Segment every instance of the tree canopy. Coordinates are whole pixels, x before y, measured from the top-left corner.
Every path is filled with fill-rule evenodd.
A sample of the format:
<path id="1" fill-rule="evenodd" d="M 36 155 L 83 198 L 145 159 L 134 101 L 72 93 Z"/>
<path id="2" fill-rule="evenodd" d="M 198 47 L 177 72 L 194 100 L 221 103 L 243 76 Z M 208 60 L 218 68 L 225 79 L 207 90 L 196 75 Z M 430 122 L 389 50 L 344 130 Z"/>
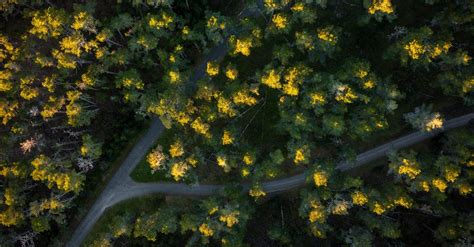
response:
<path id="1" fill-rule="evenodd" d="M 168 241 L 179 244 L 240 246 L 246 243 L 258 245 L 251 237 L 259 215 L 264 216 L 266 245 L 306 245 L 325 242 L 350 246 L 419 244 L 416 233 L 433 240 L 433 244 L 460 245 L 472 242 L 473 127 L 453 132 L 415 149 L 391 153 L 381 168 L 342 173 L 335 168 L 342 161 L 353 162 L 358 153 L 411 131 L 434 132 L 442 128 L 447 119 L 472 111 L 474 102 L 473 35 L 474 1 L 412 0 L 407 1 L 369 0 L 328 1 L 322 0 L 194 1 L 149 0 L 81 1 L 9 0 L 0 2 L 0 11 L 4 20 L 0 26 L 0 233 L 7 246 L 34 240 L 45 245 L 71 224 L 74 214 L 88 210 L 83 204 L 96 193 L 88 190 L 102 184 L 141 128 L 139 124 L 157 116 L 167 130 L 143 159 L 144 169 L 153 178 L 190 184 L 211 183 L 225 184 L 227 190 L 214 197 L 194 199 L 165 199 L 152 210 L 122 213 L 110 219 L 110 226 L 97 238 L 87 243 L 92 246 L 112 246 L 116 241 L 144 246 Z M 273 201 L 261 183 L 303 172 L 308 179 L 304 189 Z M 414 222 L 423 226 L 411 233 L 403 229 Z M 282 222 L 272 221 L 279 209 Z M 284 216 L 283 205 L 290 204 L 288 215 Z M 250 184 L 242 195 L 241 183 Z M 295 222 L 284 224 L 285 216 Z M 274 203 L 281 201 L 280 210 Z"/>

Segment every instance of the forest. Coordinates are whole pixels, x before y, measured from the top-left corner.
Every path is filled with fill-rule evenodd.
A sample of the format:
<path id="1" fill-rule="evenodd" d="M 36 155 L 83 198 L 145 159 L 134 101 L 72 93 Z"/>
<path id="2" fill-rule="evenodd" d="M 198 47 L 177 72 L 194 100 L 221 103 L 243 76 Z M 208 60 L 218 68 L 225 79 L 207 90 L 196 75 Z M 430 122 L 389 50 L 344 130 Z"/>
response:
<path id="1" fill-rule="evenodd" d="M 474 1 L 470 0 L 76 0 L 0 0 L 0 246 L 371 246 L 470 246 L 474 243 Z"/>

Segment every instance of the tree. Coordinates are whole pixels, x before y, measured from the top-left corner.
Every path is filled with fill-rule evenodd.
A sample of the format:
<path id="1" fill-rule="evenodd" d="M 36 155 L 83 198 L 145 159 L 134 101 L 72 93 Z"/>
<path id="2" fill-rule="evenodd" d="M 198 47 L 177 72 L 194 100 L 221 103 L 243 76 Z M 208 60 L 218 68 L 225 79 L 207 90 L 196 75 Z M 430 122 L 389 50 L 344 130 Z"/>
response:
<path id="1" fill-rule="evenodd" d="M 56 38 L 62 33 L 63 29 L 62 25 L 67 21 L 67 19 L 65 11 L 61 9 L 56 9 L 51 7 L 41 11 L 36 11 L 31 13 L 31 23 L 33 27 L 29 31 L 30 33 L 36 36 L 41 39 L 46 39 L 50 37 Z"/>
<path id="2" fill-rule="evenodd" d="M 32 218 L 31 224 L 34 231 L 39 233 L 50 230 L 50 226 L 49 221 L 46 217 L 38 217 L 33 219 Z"/>
<path id="3" fill-rule="evenodd" d="M 101 156 L 102 152 L 102 144 L 94 142 L 91 136 L 86 134 L 82 136 L 82 141 L 83 143 L 80 149 L 81 156 L 88 157 L 94 160 L 99 158 Z"/>
<path id="4" fill-rule="evenodd" d="M 152 241 L 156 241 L 156 234 L 159 232 L 165 234 L 174 233 L 177 229 L 177 218 L 174 209 L 168 207 L 164 207 L 155 213 L 148 216 L 141 217 L 136 220 L 133 233 L 136 238 L 142 236 Z"/>
<path id="5" fill-rule="evenodd" d="M 413 127 L 423 131 L 429 132 L 443 127 L 443 123 L 444 121 L 440 114 L 436 112 L 434 114 L 432 111 L 432 106 L 423 105 L 415 108 L 414 112 L 408 113 L 404 115 L 406 121 L 412 125 Z"/>

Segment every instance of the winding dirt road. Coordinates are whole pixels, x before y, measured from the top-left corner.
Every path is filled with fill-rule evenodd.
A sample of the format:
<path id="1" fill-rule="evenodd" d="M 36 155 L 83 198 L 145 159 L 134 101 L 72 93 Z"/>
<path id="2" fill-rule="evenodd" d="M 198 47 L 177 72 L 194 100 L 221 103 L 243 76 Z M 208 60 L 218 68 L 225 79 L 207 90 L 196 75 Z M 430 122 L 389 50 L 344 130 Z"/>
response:
<path id="1" fill-rule="evenodd" d="M 155 141 L 161 134 L 163 130 L 163 126 L 158 118 L 154 118 L 147 132 L 134 147 L 122 164 L 119 169 L 107 185 L 87 214 L 75 231 L 67 246 L 74 247 L 79 247 L 84 239 L 106 209 L 116 204 L 121 201 L 146 195 L 156 193 L 171 195 L 192 196 L 206 196 L 218 193 L 225 185 L 196 185 L 192 186 L 181 183 L 138 183 L 133 181 L 129 175 L 144 157 Z M 345 162 L 338 165 L 337 169 L 344 171 L 356 168 L 382 157 L 392 151 L 407 147 L 435 136 L 441 132 L 467 125 L 470 121 L 474 119 L 474 112 L 466 115 L 447 121 L 443 129 L 433 133 L 417 132 L 407 135 L 358 155 L 356 161 L 351 163 Z M 307 174 L 303 173 L 298 175 L 290 177 L 262 183 L 263 190 L 268 194 L 275 194 L 297 188 L 305 184 Z M 194 75 L 191 78 L 189 84 L 193 84 L 205 75 L 205 67 L 207 62 L 211 60 L 218 60 L 223 58 L 227 52 L 227 46 L 224 44 L 213 48 L 208 56 L 196 67 Z M 248 189 L 250 184 L 243 184 L 243 189 Z"/>

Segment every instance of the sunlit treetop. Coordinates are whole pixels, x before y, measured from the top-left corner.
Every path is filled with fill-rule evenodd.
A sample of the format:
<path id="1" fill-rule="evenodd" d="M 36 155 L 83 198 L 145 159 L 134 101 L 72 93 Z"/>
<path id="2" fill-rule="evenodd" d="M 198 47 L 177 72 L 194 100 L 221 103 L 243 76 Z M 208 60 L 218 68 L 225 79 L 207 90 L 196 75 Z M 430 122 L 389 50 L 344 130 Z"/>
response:
<path id="1" fill-rule="evenodd" d="M 336 35 L 332 33 L 329 29 L 319 29 L 317 34 L 319 39 L 320 39 L 324 41 L 328 42 L 332 44 L 335 44 L 337 42 L 337 38 Z"/>
<path id="2" fill-rule="evenodd" d="M 95 22 L 94 18 L 87 12 L 85 11 L 81 11 L 74 15 L 74 20 L 70 27 L 74 29 L 75 30 L 83 30 L 88 31 L 94 33 L 96 33 L 96 29 Z"/>
<path id="3" fill-rule="evenodd" d="M 31 23 L 32 27 L 29 32 L 41 39 L 46 39 L 49 37 L 57 37 L 62 34 L 63 29 L 63 25 L 65 24 L 67 20 L 66 13 L 61 9 L 56 9 L 51 7 L 42 11 L 36 11 L 32 12 L 31 17 Z"/>
<path id="4" fill-rule="evenodd" d="M 370 14 L 374 14 L 378 12 L 380 12 L 386 14 L 390 14 L 394 12 L 393 6 L 392 5 L 391 0 L 372 0 L 372 3 L 368 9 L 368 11 Z"/>
<path id="5" fill-rule="evenodd" d="M 273 25 L 278 29 L 283 29 L 287 27 L 287 21 L 288 23 L 287 17 L 281 14 L 274 14 L 272 18 Z"/>
<path id="6" fill-rule="evenodd" d="M 175 17 L 174 17 L 172 13 L 164 12 L 164 11 L 157 15 L 151 15 L 148 20 L 148 24 L 149 26 L 158 30 L 162 28 L 169 29 L 173 29 L 174 27 L 173 22 Z"/>

